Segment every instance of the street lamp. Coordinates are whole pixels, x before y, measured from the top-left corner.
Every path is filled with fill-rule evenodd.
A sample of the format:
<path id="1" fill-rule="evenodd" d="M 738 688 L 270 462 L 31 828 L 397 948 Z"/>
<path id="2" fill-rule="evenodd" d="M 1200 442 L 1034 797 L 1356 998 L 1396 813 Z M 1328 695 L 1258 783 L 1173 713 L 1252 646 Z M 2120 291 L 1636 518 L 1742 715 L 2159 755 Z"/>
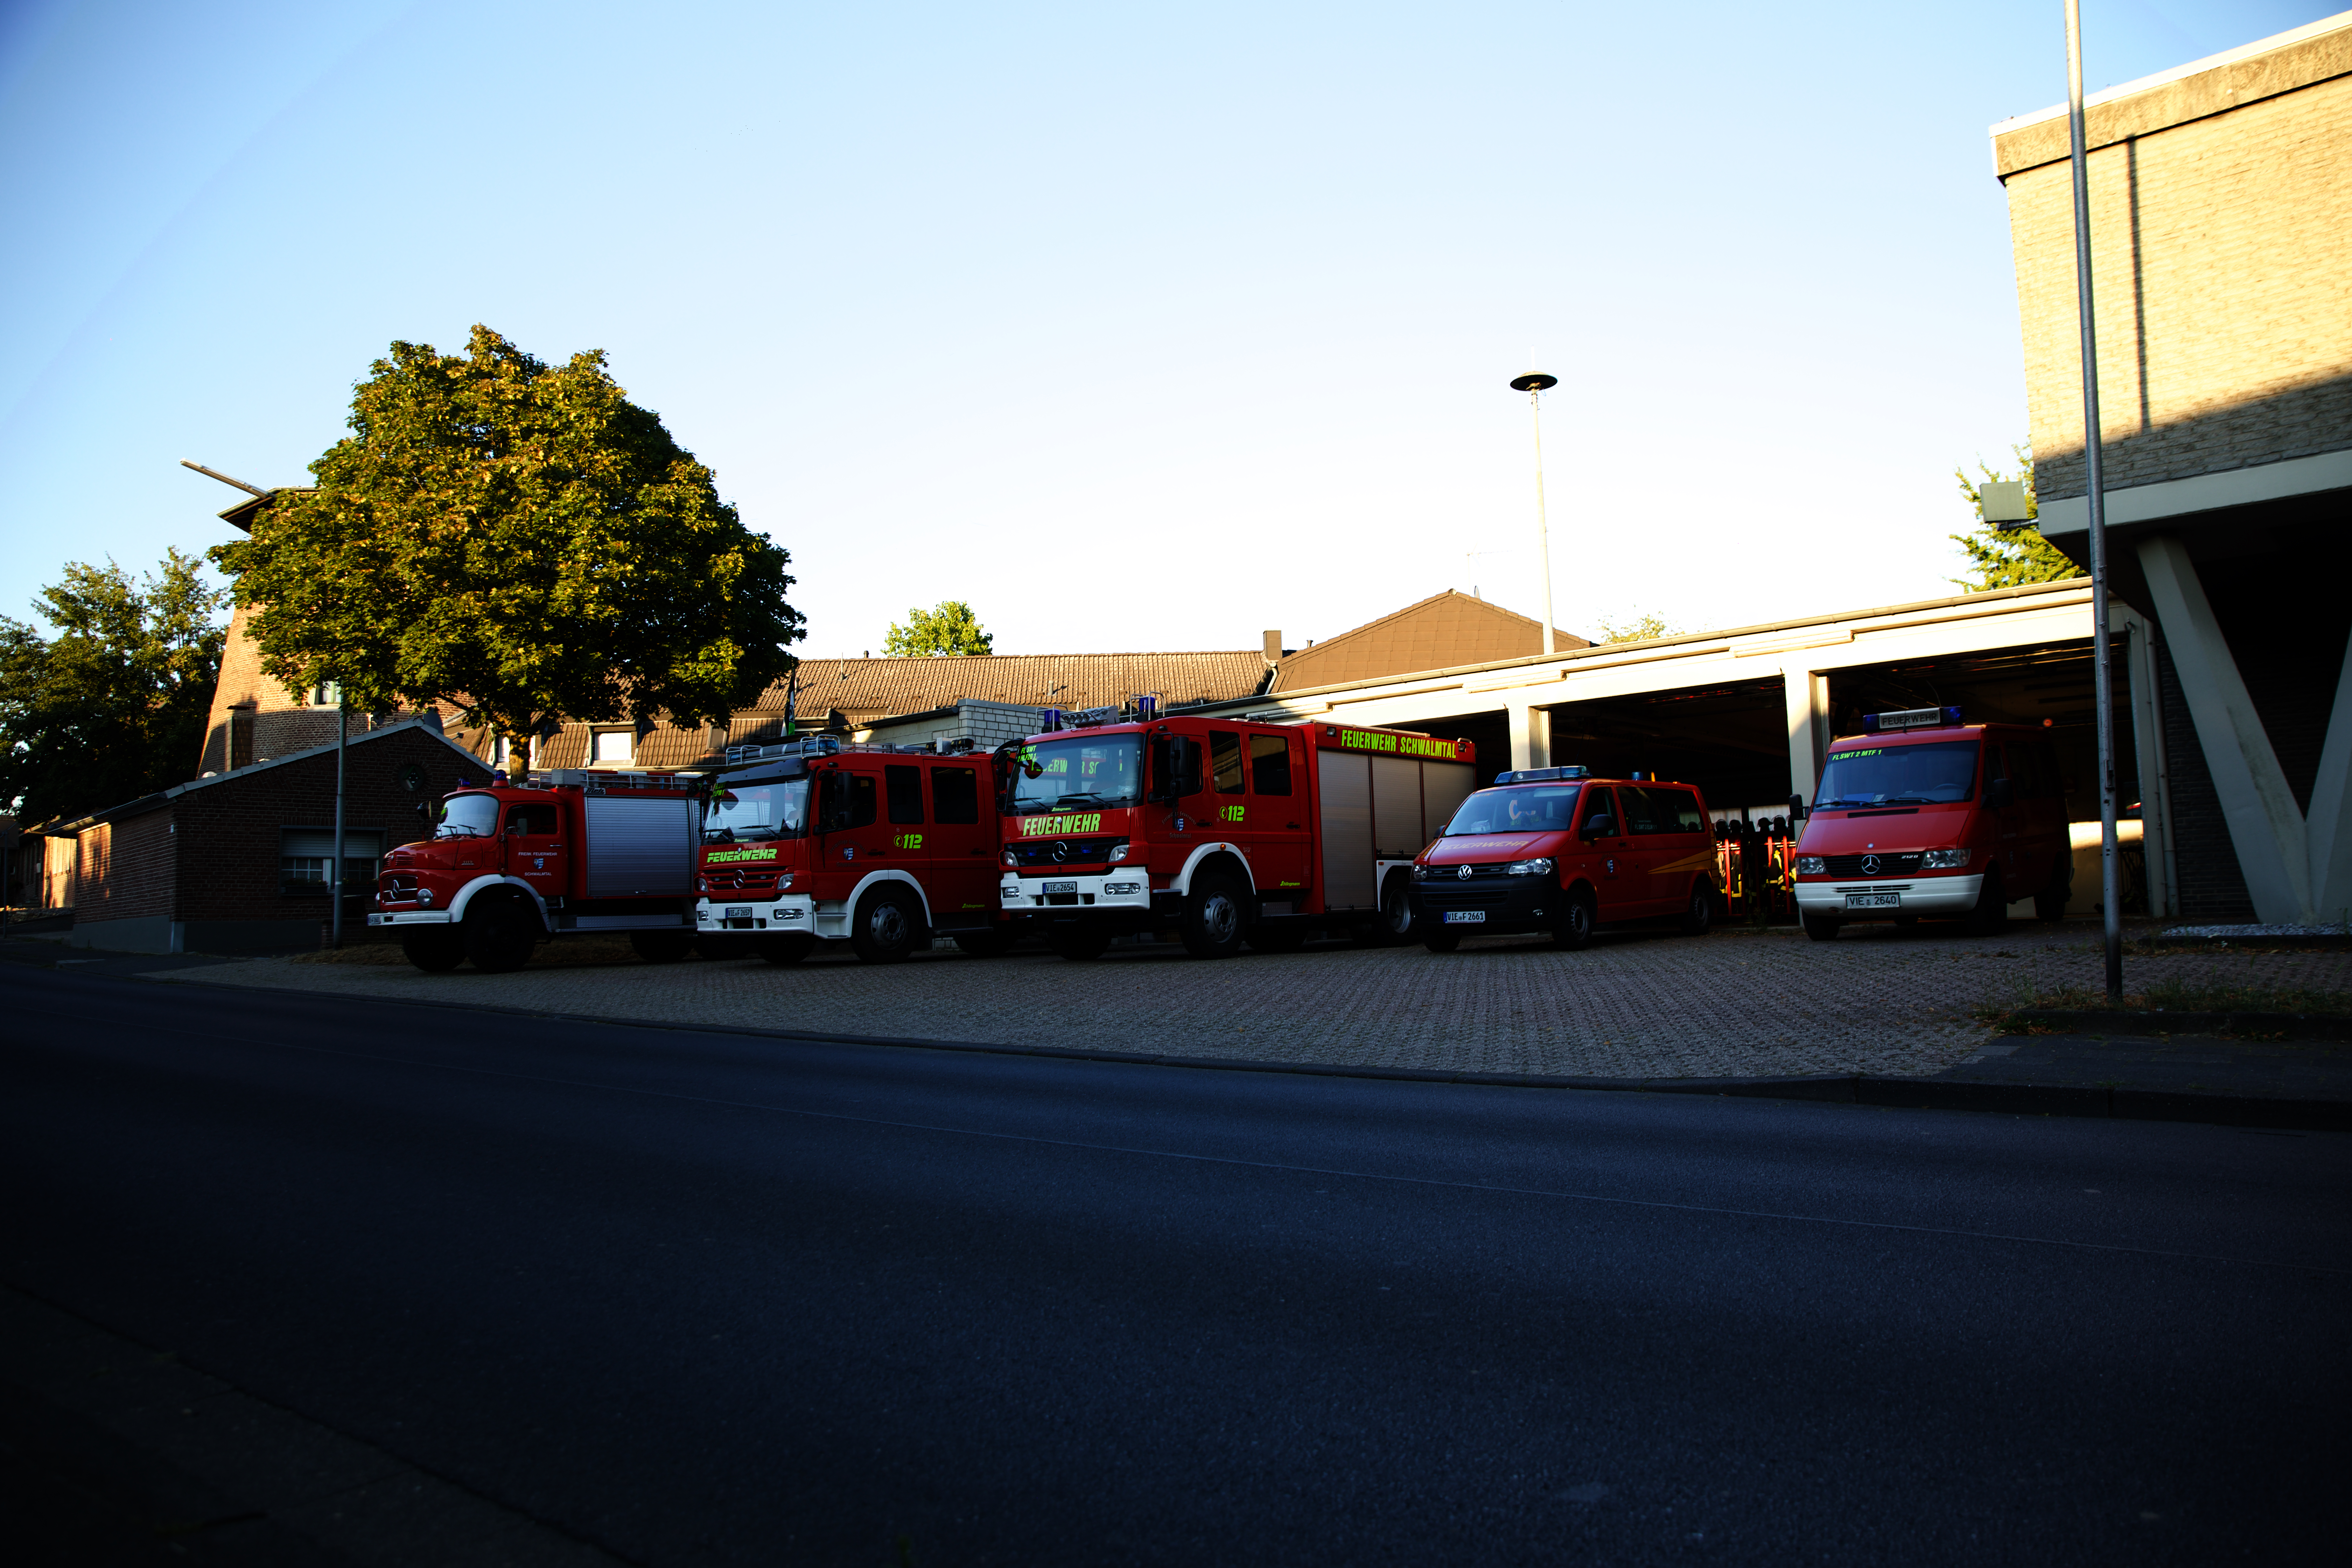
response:
<path id="1" fill-rule="evenodd" d="M 2093 583 L 2095 717 L 2102 828 L 2102 884 L 2105 994 L 2112 1005 L 2122 997 L 2122 952 L 2119 900 L 2119 853 L 2114 751 L 2112 674 L 2110 667 L 2108 584 L 2104 521 L 2101 424 L 2096 375 L 2096 331 L 2094 313 L 2085 126 L 2078 0 L 2064 0 L 2068 75 L 2072 184 L 2085 432 L 2088 545 Z"/>
<path id="2" fill-rule="evenodd" d="M 1541 393 L 1559 384 L 1556 375 L 1532 372 L 1511 379 L 1508 384 L 1514 390 L 1529 394 L 1534 438 L 1536 494 L 1538 527 L 1539 559 L 1543 595 L 1542 652 L 1549 656 L 1556 651 L 1551 576 L 1549 564 L 1548 526 L 1545 507 L 1540 437 L 1539 399 Z"/>

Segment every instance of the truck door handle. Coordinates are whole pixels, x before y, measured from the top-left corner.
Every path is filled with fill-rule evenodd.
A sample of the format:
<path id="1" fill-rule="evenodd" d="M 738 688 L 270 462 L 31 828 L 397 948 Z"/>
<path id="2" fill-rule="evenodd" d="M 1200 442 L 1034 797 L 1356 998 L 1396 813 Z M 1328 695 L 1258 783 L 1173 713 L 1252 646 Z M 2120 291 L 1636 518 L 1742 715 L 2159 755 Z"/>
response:
<path id="1" fill-rule="evenodd" d="M 1300 824 L 1297 822 L 1289 822 L 1285 826 L 1289 829 L 1299 829 Z"/>

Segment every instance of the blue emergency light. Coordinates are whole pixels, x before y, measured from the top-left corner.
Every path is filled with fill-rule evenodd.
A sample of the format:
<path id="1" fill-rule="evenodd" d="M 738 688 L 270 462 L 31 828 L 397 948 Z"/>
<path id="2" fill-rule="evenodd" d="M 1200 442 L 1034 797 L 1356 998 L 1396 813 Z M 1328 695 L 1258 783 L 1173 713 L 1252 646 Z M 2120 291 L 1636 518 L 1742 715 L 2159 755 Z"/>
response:
<path id="1" fill-rule="evenodd" d="M 1135 701 L 1139 721 L 1149 723 L 1156 720 L 1159 706 L 1156 695 L 1143 694 L 1136 697 Z"/>
<path id="2" fill-rule="evenodd" d="M 1961 723 L 1961 709 L 1956 705 L 1866 713 L 1863 716 L 1863 725 L 1866 733 L 1956 726 Z"/>
<path id="3" fill-rule="evenodd" d="M 1044 709 L 1040 732 L 1057 732 L 1064 728 L 1064 712 L 1060 708 L 1050 708 Z"/>
<path id="4" fill-rule="evenodd" d="M 1496 785 L 1516 784 L 1580 779 L 1589 776 L 1590 769 L 1580 765 L 1572 765 L 1528 770 L 1506 771 L 1498 773 L 1494 781 Z"/>

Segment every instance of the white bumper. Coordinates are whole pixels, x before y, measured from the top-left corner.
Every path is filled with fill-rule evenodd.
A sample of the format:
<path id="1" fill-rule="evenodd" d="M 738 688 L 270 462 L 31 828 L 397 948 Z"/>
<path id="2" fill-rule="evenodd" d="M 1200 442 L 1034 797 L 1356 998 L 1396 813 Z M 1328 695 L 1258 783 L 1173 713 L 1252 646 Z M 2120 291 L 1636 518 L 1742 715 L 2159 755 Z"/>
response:
<path id="1" fill-rule="evenodd" d="M 1902 880 L 1860 881 L 1822 880 L 1796 882 L 1794 891 L 1801 914 L 1865 920 L 1916 916 L 1940 918 L 1962 916 L 1976 907 L 1984 879 L 1980 874 L 1914 878 Z M 1898 901 L 1891 906 L 1848 908 L 1848 895 L 1881 896 L 1892 894 Z"/>
<path id="2" fill-rule="evenodd" d="M 367 924 L 372 927 L 411 926 L 451 923 L 451 913 L 445 910 L 395 911 L 371 911 L 367 916 Z"/>
<path id="3" fill-rule="evenodd" d="M 1139 866 L 1132 869 L 1118 866 L 1106 872 L 1059 874 L 1045 877 L 1021 877 L 1009 873 L 1002 876 L 1000 887 L 1001 910 L 1007 914 L 1038 912 L 1047 910 L 1100 909 L 1149 910 L 1152 905 L 1149 873 Z"/>
<path id="4" fill-rule="evenodd" d="M 696 931 L 708 933 L 815 932 L 814 901 L 804 894 L 782 894 L 770 900 L 735 900 L 703 898 L 696 905 Z"/>

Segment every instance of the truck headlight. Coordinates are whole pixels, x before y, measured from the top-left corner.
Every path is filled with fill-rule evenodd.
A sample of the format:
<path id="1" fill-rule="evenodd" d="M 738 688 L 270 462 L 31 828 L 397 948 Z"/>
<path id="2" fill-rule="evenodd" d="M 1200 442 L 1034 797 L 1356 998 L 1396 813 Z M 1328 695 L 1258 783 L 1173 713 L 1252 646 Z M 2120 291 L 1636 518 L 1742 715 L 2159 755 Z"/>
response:
<path id="1" fill-rule="evenodd" d="M 1796 868 L 1799 876 L 1827 875 L 1826 857 L 1800 855 L 1797 858 Z"/>
<path id="2" fill-rule="evenodd" d="M 1105 884 L 1104 890 L 1107 895 L 1115 896 L 1130 896 L 1141 891 L 1140 884 L 1132 882 L 1115 882 Z"/>
<path id="3" fill-rule="evenodd" d="M 793 886 L 793 872 L 786 871 L 781 874 L 778 880 L 777 886 L 779 892 L 787 890 Z"/>
<path id="4" fill-rule="evenodd" d="M 1506 868 L 1507 875 L 1517 876 L 1543 875 L 1553 871 L 1555 861 L 1550 858 L 1538 858 L 1510 862 Z"/>
<path id="5" fill-rule="evenodd" d="M 415 896 L 415 900 L 418 907 L 424 909 L 430 909 L 436 900 L 431 888 L 419 888 Z"/>
<path id="6" fill-rule="evenodd" d="M 1952 869 L 1964 868 L 1971 859 L 1972 850 L 1963 847 L 1927 850 L 1922 858 L 1922 869 Z"/>
<path id="7" fill-rule="evenodd" d="M 1123 840 L 1111 847 L 1107 860 L 1111 863 L 1122 862 L 1128 858 L 1131 846 L 1129 841 Z"/>

